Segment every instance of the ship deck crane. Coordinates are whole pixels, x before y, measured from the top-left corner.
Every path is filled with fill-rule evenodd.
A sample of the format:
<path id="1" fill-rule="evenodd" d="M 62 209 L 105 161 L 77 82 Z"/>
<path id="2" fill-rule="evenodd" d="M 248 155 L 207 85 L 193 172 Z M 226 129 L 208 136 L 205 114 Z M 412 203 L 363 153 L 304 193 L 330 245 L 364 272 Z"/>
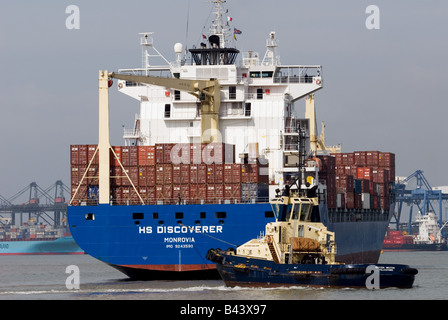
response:
<path id="1" fill-rule="evenodd" d="M 218 79 L 202 80 L 193 80 L 173 78 L 167 78 L 110 73 L 107 71 L 99 71 L 99 143 L 95 155 L 98 151 L 99 157 L 99 204 L 109 204 L 110 198 L 110 150 L 114 152 L 110 145 L 109 126 L 109 89 L 111 85 L 111 79 L 115 79 L 159 86 L 187 92 L 195 96 L 200 100 L 201 106 L 201 141 L 205 143 L 218 142 L 219 132 L 219 112 L 221 97 L 221 88 Z M 144 203 L 131 180 L 131 184 L 143 205 Z"/>

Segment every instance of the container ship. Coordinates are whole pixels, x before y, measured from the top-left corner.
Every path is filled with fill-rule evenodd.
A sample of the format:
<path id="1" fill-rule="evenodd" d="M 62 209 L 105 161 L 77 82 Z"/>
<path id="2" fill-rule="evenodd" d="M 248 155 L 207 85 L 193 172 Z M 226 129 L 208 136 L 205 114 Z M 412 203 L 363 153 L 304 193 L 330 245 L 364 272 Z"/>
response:
<path id="1" fill-rule="evenodd" d="M 136 279 L 185 279 L 217 277 L 216 266 L 205 258 L 210 248 L 235 247 L 263 233 L 267 223 L 275 221 L 274 210 L 268 201 L 301 175 L 300 187 L 320 198 L 314 215 L 331 231 L 336 233 L 337 261 L 349 263 L 377 263 L 394 205 L 394 198 L 390 188 L 395 176 L 395 155 L 389 152 L 365 151 L 342 153 L 339 147 L 325 147 L 324 134 L 317 135 L 314 96 L 323 86 L 322 67 L 318 65 L 282 65 L 277 53 L 278 41 L 274 31 L 268 35 L 264 58 L 254 51 L 245 52 L 239 61 L 240 52 L 231 42 L 242 32 L 234 27 L 222 0 L 212 1 L 215 15 L 207 35 L 202 33 L 200 46 L 185 50 L 180 42 L 174 45 L 175 61 L 169 62 L 155 47 L 152 33 L 142 33 L 143 68 L 122 69 L 115 73 L 99 71 L 99 143 L 90 145 L 71 145 L 71 199 L 68 209 L 69 226 L 75 240 L 85 252 Z M 109 134 L 108 90 L 113 85 L 113 79 L 117 80 L 118 91 L 140 101 L 140 113 L 136 115 L 134 128 L 124 130 L 125 146 L 110 146 Z M 162 60 L 163 65 L 150 65 L 150 58 Z M 298 162 L 307 163 L 299 176 Z M 298 105 L 298 101 L 305 102 L 305 115 Z"/>
<path id="2" fill-rule="evenodd" d="M 54 227 L 43 224 L 37 224 L 35 221 L 31 220 L 28 222 L 23 223 L 19 226 L 7 224 L 0 227 L 0 255 L 42 255 L 65 254 L 84 254 L 84 251 L 78 246 L 66 227 Z"/>
<path id="3" fill-rule="evenodd" d="M 404 231 L 396 230 L 390 230 L 388 229 L 384 240 L 383 249 L 385 251 L 444 251 L 448 250 L 447 239 L 442 237 L 441 231 L 444 226 L 440 227 L 437 220 L 437 216 L 431 211 L 421 216 L 417 220 L 419 230 L 418 234 L 410 234 Z"/>

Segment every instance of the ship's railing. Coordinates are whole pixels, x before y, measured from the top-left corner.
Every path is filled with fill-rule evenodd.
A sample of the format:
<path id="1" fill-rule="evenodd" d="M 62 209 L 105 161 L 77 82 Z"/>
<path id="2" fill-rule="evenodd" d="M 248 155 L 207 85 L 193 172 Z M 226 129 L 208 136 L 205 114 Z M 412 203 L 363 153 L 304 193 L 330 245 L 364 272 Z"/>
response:
<path id="1" fill-rule="evenodd" d="M 207 198 L 201 199 L 197 198 L 193 199 L 166 198 L 150 199 L 143 199 L 145 205 L 186 205 L 209 204 L 246 204 L 253 203 L 251 204 L 262 203 L 269 203 L 270 200 L 269 197 L 247 198 L 237 198 L 234 197 L 230 198 Z M 116 206 L 120 206 L 143 205 L 143 204 L 140 200 L 136 198 L 130 199 L 110 199 L 110 205 Z M 81 199 L 83 200 L 74 201 L 73 206 L 98 206 L 98 199 Z"/>
<path id="2" fill-rule="evenodd" d="M 351 222 L 357 222 L 380 221 L 389 221 L 389 211 L 380 209 L 376 210 L 368 210 L 346 209 L 329 209 L 329 218 L 330 222 L 334 223 Z"/>
<path id="3" fill-rule="evenodd" d="M 279 68 L 274 76 L 274 83 L 314 83 L 318 80 L 315 78 L 320 78 L 322 75 L 322 67 L 315 65 L 308 66 L 283 66 Z"/>

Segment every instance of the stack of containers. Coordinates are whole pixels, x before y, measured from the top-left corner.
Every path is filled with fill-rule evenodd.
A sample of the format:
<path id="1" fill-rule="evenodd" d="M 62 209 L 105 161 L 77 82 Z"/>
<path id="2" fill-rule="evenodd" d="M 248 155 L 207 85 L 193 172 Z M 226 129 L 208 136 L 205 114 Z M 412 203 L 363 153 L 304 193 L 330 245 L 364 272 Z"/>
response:
<path id="1" fill-rule="evenodd" d="M 319 178 L 327 185 L 328 205 L 329 208 L 364 209 L 371 210 L 377 210 L 379 209 L 388 210 L 390 202 L 389 193 L 389 185 L 395 181 L 395 156 L 393 153 L 376 151 L 357 151 L 352 153 L 345 153 L 333 154 L 330 156 L 318 156 L 321 161 L 321 166 Z"/>
<path id="2" fill-rule="evenodd" d="M 145 204 L 177 204 L 219 203 L 226 202 L 234 203 L 268 200 L 268 164 L 260 164 L 257 160 L 247 164 L 235 164 L 235 146 L 222 143 L 210 144 L 157 144 L 153 146 L 114 146 L 110 156 L 111 194 L 113 205 L 142 204 L 140 197 Z M 94 159 L 86 175 L 86 179 L 82 179 L 97 148 L 97 145 L 72 145 L 71 150 L 71 178 L 72 198 L 78 188 L 73 204 L 97 202 L 98 198 L 98 154 Z"/>

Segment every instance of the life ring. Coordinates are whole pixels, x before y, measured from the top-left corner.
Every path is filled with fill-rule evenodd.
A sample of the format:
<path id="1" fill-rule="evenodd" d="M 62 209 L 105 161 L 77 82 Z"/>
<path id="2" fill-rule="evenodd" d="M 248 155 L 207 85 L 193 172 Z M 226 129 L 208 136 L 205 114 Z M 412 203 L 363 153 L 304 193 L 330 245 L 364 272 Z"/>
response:
<path id="1" fill-rule="evenodd" d="M 266 242 L 271 243 L 273 242 L 272 236 L 271 235 L 267 235 L 266 238 Z"/>
<path id="2" fill-rule="evenodd" d="M 119 89 L 122 89 L 123 88 L 123 84 L 121 83 L 118 84 Z"/>
<path id="3" fill-rule="evenodd" d="M 76 201 L 73 201 L 73 206 L 78 206 L 79 205 L 78 201 L 74 200 Z"/>
<path id="4" fill-rule="evenodd" d="M 321 85 L 321 83 L 322 83 L 320 79 L 319 78 L 316 82 L 317 85 Z"/>

